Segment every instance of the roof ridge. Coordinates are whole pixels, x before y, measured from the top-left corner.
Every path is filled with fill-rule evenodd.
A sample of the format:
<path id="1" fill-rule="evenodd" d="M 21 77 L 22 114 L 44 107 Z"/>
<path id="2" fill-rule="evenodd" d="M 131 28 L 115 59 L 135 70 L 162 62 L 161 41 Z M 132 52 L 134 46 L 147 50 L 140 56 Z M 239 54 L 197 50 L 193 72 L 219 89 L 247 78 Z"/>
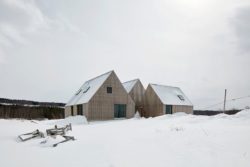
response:
<path id="1" fill-rule="evenodd" d="M 134 81 L 138 80 L 139 82 L 139 78 L 135 78 L 137 79 L 130 80 L 122 83 L 123 84 Z"/>
<path id="2" fill-rule="evenodd" d="M 148 85 L 152 85 L 164 87 L 179 88 L 180 87 L 166 85 L 161 84 L 157 84 L 151 83 Z"/>
<path id="3" fill-rule="evenodd" d="M 85 83 L 88 82 L 92 81 L 107 74 L 110 73 L 114 72 L 114 70 L 110 70 L 112 71 L 109 71 L 100 75 L 93 78 L 89 80 L 85 81 Z"/>
<path id="4" fill-rule="evenodd" d="M 100 87 L 114 71 L 113 70 L 108 72 L 107 72 L 89 80 L 85 82 L 84 83 L 80 88 L 80 92 L 82 92 L 82 91 L 85 87 L 89 85 L 92 88 L 88 88 L 88 91 L 87 91 L 83 93 L 74 94 L 74 95 L 69 101 L 66 105 L 67 106 L 74 104 L 86 103 L 87 102 L 92 98 L 99 89 Z"/>

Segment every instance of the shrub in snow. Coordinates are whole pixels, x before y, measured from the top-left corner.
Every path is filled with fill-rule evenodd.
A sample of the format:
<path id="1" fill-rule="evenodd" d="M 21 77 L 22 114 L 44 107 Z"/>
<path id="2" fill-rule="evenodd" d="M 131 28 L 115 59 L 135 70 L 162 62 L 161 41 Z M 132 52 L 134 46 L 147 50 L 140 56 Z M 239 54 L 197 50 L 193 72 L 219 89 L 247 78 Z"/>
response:
<path id="1" fill-rule="evenodd" d="M 141 117 L 139 112 L 137 111 L 134 116 L 134 118 L 140 119 Z"/>

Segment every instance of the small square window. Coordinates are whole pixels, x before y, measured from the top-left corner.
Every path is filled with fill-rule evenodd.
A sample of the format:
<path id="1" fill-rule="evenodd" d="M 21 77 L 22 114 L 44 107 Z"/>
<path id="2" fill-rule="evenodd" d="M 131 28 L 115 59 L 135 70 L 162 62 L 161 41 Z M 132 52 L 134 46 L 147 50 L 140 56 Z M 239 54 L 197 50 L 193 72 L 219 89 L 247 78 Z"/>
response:
<path id="1" fill-rule="evenodd" d="M 85 87 L 83 90 L 83 93 L 86 93 L 90 88 L 90 86 L 87 86 L 89 87 Z"/>
<path id="2" fill-rule="evenodd" d="M 107 87 L 107 93 L 112 94 L 112 87 Z"/>
<path id="3" fill-rule="evenodd" d="M 185 100 L 183 96 L 181 95 L 177 95 L 180 100 L 183 101 Z"/>
<path id="4" fill-rule="evenodd" d="M 78 95 L 82 90 L 83 89 L 79 89 L 76 93 L 75 95 Z"/>

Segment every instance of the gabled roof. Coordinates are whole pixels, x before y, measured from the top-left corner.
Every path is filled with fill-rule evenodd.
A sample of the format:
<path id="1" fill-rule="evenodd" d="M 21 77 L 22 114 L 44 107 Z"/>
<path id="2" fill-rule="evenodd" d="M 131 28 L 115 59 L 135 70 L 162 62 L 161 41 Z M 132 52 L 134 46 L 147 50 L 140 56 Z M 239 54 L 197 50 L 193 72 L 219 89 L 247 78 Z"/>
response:
<path id="1" fill-rule="evenodd" d="M 136 79 L 122 83 L 123 86 L 127 92 L 128 93 L 132 90 L 134 86 L 139 80 L 140 79 Z"/>
<path id="2" fill-rule="evenodd" d="M 109 71 L 111 72 L 108 72 L 92 79 L 85 82 L 80 88 L 69 101 L 66 105 L 67 106 L 69 106 L 79 104 L 88 103 L 88 102 L 94 95 L 98 90 L 111 74 L 114 71 Z"/>
<path id="3" fill-rule="evenodd" d="M 163 104 L 176 105 L 183 105 L 192 106 L 192 104 L 190 100 L 187 97 L 182 91 L 180 88 L 176 87 L 153 84 L 150 84 L 153 89 L 158 96 L 162 102 Z"/>

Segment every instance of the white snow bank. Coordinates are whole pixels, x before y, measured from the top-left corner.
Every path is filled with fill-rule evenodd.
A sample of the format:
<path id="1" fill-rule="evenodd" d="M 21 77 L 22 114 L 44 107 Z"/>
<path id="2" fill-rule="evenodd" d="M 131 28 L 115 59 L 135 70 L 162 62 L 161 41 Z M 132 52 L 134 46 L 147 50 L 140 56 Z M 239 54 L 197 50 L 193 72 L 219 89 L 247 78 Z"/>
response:
<path id="1" fill-rule="evenodd" d="M 48 124 L 52 125 L 56 125 L 63 126 L 67 125 L 71 123 L 73 125 L 74 125 L 88 124 L 88 122 L 85 116 L 82 116 L 78 115 L 76 116 L 71 116 L 64 119 L 62 119 L 55 121 L 50 121 L 50 123 Z"/>
<path id="2" fill-rule="evenodd" d="M 18 142 L 15 140 L 20 133 L 27 132 L 37 129 L 44 131 L 45 129 L 53 127 L 51 124 L 81 124 L 86 123 L 82 116 L 70 117 L 62 120 L 50 121 L 41 121 L 37 124 L 29 121 L 11 120 L 4 120 L 0 119 L 0 152 L 1 166 L 13 167 L 20 166 L 30 167 L 34 166 L 39 167 L 53 167 L 57 166 L 64 167 L 72 166 L 77 167 L 87 166 L 96 167 L 153 167 L 151 166 L 160 167 L 170 166 L 177 167 L 239 167 L 250 167 L 250 110 L 245 110 L 233 115 L 228 115 L 222 114 L 215 116 L 198 116 L 189 114 L 179 113 L 171 115 L 166 115 L 154 118 L 146 119 L 134 119 L 110 121 L 100 121 L 96 123 L 92 123 L 87 126 L 73 126 L 72 130 L 66 134 L 70 136 L 74 136 L 77 140 L 67 142 L 54 147 L 52 145 L 64 139 L 60 135 L 57 139 L 49 138 L 42 139 L 38 138 L 25 142 Z M 40 144 L 43 140 L 45 144 Z"/>
<path id="3" fill-rule="evenodd" d="M 235 117 L 238 118 L 250 119 L 250 109 L 246 109 L 244 110 L 243 110 L 235 114 Z"/>
<path id="4" fill-rule="evenodd" d="M 248 119 L 249 121 L 250 117 L 250 109 L 247 109 L 243 110 L 235 114 L 231 115 L 225 114 L 223 113 L 212 116 L 206 116 L 209 117 L 211 119 L 226 119 L 224 120 L 237 119 L 245 120 Z"/>
<path id="5" fill-rule="evenodd" d="M 155 120 L 165 120 L 169 119 L 178 118 L 190 116 L 194 116 L 191 114 L 187 114 L 183 112 L 179 112 L 172 114 L 168 114 L 160 116 L 159 116 L 152 118 Z"/>

